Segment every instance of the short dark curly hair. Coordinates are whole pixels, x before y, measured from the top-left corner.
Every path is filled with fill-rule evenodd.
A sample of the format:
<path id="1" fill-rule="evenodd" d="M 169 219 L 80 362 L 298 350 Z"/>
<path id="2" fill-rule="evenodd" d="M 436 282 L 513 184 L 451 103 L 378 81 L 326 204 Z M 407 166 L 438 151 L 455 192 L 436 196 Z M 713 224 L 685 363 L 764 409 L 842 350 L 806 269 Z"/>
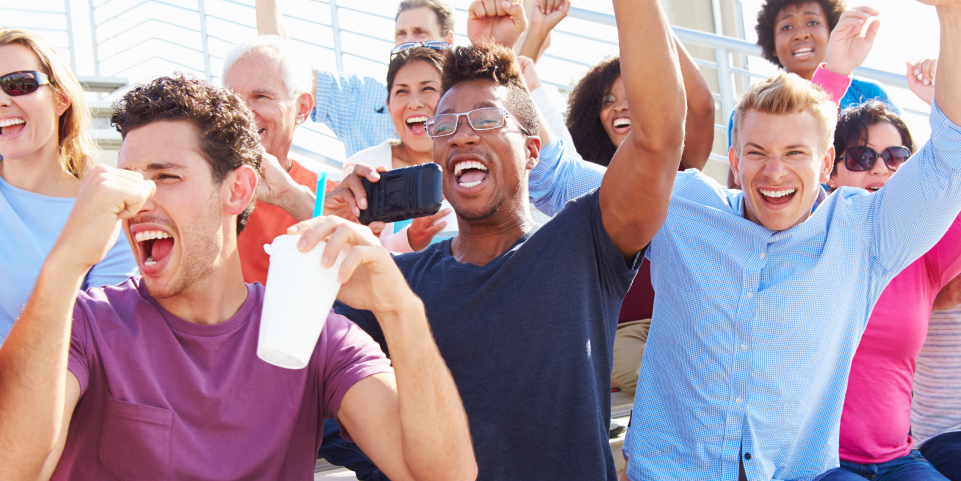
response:
<path id="1" fill-rule="evenodd" d="M 533 101 L 523 82 L 520 68 L 512 50 L 487 40 L 483 40 L 468 46 L 461 46 L 450 49 L 445 56 L 442 72 L 442 96 L 446 94 L 452 87 L 461 82 L 473 80 L 489 80 L 508 89 L 506 102 L 508 110 L 533 137 L 539 135 L 538 115 Z"/>
<path id="2" fill-rule="evenodd" d="M 907 126 L 901 117 L 886 103 L 876 100 L 870 101 L 850 107 L 841 112 L 835 130 L 834 142 L 835 152 L 835 161 L 832 175 L 837 172 L 837 164 L 843 157 L 844 151 L 850 147 L 868 144 L 868 128 L 882 122 L 887 122 L 893 125 L 899 132 L 903 146 L 914 152 L 913 139 Z"/>
<path id="3" fill-rule="evenodd" d="M 621 74 L 619 56 L 603 61 L 591 69 L 574 88 L 568 99 L 568 113 L 566 123 L 571 134 L 575 149 L 587 160 L 607 167 L 618 147 L 613 143 L 600 118 L 604 98 L 610 91 L 613 84 Z"/>
<path id="4" fill-rule="evenodd" d="M 253 115 L 239 96 L 230 90 L 215 87 L 204 81 L 185 77 L 182 73 L 171 77 L 162 77 L 136 86 L 115 103 L 111 123 L 124 138 L 133 129 L 158 121 L 171 120 L 187 120 L 197 129 L 201 154 L 209 164 L 215 185 L 222 183 L 228 174 L 242 165 L 248 165 L 259 172 L 263 152 L 256 129 Z M 241 233 L 254 207 L 254 200 L 237 218 L 237 234 Z"/>
<path id="5" fill-rule="evenodd" d="M 756 44 L 762 48 L 764 58 L 779 67 L 784 68 L 776 54 L 774 30 L 777 22 L 777 16 L 782 9 L 791 6 L 798 6 L 813 2 L 820 4 L 825 13 L 829 32 L 833 30 L 839 21 L 841 15 L 846 9 L 845 0 L 767 0 L 762 6 L 757 15 L 757 23 L 755 27 L 758 39 Z"/>

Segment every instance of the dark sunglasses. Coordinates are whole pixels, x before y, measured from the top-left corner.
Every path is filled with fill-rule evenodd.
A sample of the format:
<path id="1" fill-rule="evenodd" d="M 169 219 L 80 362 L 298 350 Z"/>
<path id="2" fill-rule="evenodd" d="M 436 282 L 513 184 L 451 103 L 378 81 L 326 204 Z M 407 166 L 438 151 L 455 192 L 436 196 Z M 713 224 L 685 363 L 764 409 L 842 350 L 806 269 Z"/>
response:
<path id="1" fill-rule="evenodd" d="M 885 149 L 879 153 L 867 146 L 854 146 L 846 149 L 842 157 L 838 162 L 843 160 L 845 167 L 850 171 L 869 171 L 874 167 L 879 157 L 883 160 L 887 168 L 892 171 L 896 171 L 905 162 L 910 158 L 911 152 L 907 147 L 901 146 L 893 146 Z"/>
<path id="2" fill-rule="evenodd" d="M 416 47 L 421 47 L 431 49 L 437 51 L 444 51 L 450 48 L 452 45 L 445 41 L 427 41 L 423 42 L 411 42 L 398 45 L 391 50 L 390 55 L 390 59 L 393 60 L 395 56 L 399 55 L 401 53 Z"/>
<path id="3" fill-rule="evenodd" d="M 40 86 L 45 85 L 50 83 L 49 77 L 44 73 L 37 71 L 16 71 L 0 76 L 0 89 L 10 96 L 18 96 L 30 94 L 37 90 Z"/>

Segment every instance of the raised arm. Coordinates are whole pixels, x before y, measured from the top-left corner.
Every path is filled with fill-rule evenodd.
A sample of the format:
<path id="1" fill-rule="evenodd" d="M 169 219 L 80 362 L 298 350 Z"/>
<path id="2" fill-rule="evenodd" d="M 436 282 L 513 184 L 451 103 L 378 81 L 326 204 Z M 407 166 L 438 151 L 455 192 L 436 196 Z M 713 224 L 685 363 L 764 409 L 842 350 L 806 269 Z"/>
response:
<path id="1" fill-rule="evenodd" d="M 477 470 L 467 419 L 457 388 L 432 337 L 422 303 L 411 290 L 390 255 L 367 228 L 334 216 L 317 218 L 294 226 L 289 232 L 302 234 L 306 242 L 301 250 L 309 250 L 324 238 L 328 241 L 321 261 L 329 265 L 345 247 L 349 247 L 340 270 L 340 278 L 344 283 L 338 295 L 340 301 L 356 309 L 369 310 L 375 315 L 388 345 L 395 375 L 378 374 L 360 381 L 348 390 L 342 401 L 338 419 L 365 453 L 393 480 L 469 480 L 477 478 Z"/>
<path id="2" fill-rule="evenodd" d="M 530 26 L 519 54 L 530 58 L 537 62 L 550 43 L 550 33 L 557 24 L 567 16 L 571 6 L 570 0 L 537 0 L 532 11 Z"/>
<path id="3" fill-rule="evenodd" d="M 619 38 L 622 76 L 629 103 L 632 129 L 613 157 L 601 184 L 599 197 L 604 226 L 613 243 L 625 257 L 633 257 L 649 243 L 665 220 L 675 177 L 682 153 L 686 104 L 681 70 L 673 37 L 662 7 L 657 0 L 615 0 L 614 6 Z"/>
<path id="4" fill-rule="evenodd" d="M 687 103 L 684 146 L 681 161 L 682 167 L 702 170 L 713 148 L 714 135 L 715 107 L 713 95 L 703 75 L 690 54 L 679 40 L 674 35 L 674 41 L 678 55 Z"/>
<path id="5" fill-rule="evenodd" d="M 937 63 L 935 97 L 938 106 L 947 118 L 956 125 L 961 125 L 961 51 L 959 47 L 961 43 L 961 1 L 955 0 L 922 0 L 923 4 L 936 5 L 941 29 L 940 46 L 940 53 Z"/>
<path id="6" fill-rule="evenodd" d="M 101 260 L 118 237 L 121 219 L 133 216 L 153 193 L 156 186 L 138 174 L 98 165 L 87 172 L 76 201 L 62 232 L 43 265 L 34 290 L 20 317 L 0 350 L 0 479 L 47 479 L 60 457 L 70 417 L 79 397 L 79 384 L 67 369 L 74 304 L 78 290 L 87 271 Z"/>

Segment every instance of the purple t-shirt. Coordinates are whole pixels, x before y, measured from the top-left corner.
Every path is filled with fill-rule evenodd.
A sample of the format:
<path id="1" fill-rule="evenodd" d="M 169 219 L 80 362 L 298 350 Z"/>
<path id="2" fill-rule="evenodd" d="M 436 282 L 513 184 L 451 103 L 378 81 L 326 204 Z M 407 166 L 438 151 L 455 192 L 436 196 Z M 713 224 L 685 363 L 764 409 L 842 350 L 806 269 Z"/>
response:
<path id="1" fill-rule="evenodd" d="M 70 424 L 63 453 L 52 480 L 81 479 L 224 479 L 311 480 L 321 439 L 323 421 L 337 414 L 343 397 L 351 386 L 369 375 L 393 372 L 377 344 L 362 330 L 339 314 L 330 314 L 307 369 L 287 370 L 261 361 L 256 355 L 264 288 L 259 284 L 247 284 L 248 296 L 239 311 L 227 321 L 211 326 L 188 323 L 159 307 L 137 276 L 118 286 L 92 289 L 77 296 L 68 366 L 80 383 L 81 395 Z"/>

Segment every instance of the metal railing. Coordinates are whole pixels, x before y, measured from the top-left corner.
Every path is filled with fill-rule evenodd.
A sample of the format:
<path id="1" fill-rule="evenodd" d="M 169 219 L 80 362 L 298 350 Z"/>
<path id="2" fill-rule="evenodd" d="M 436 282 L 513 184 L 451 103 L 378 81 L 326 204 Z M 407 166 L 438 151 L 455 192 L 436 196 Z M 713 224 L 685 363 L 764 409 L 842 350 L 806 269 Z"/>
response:
<path id="1" fill-rule="evenodd" d="M 0 6 L 0 24 L 31 29 L 46 37 L 69 61 L 90 92 L 106 103 L 118 95 L 125 79 L 133 84 L 178 70 L 219 83 L 224 57 L 232 46 L 256 34 L 253 0 L 34 0 L 27 6 L 19 3 L 16 8 Z M 397 0 L 367 0 L 362 3 L 339 0 L 292 0 L 282 3 L 286 10 L 281 20 L 288 36 L 319 68 L 329 68 L 384 79 L 389 52 L 393 44 L 393 17 Z M 605 56 L 618 54 L 614 15 L 574 7 L 553 33 L 551 47 L 537 65 L 543 82 L 567 93 L 585 72 Z M 714 49 L 713 59 L 696 59 L 706 77 L 716 74 L 717 132 L 726 137 L 726 122 L 736 103 L 739 88 L 768 75 L 745 65 L 744 57 L 763 65 L 760 48 L 744 40 L 687 28 L 673 27 L 682 43 Z M 324 125 L 309 122 L 299 129 L 293 151 L 295 155 L 319 162 L 322 167 L 335 171 L 344 159 L 343 146 Z M 902 75 L 860 67 L 854 75 L 881 83 L 888 88 L 907 89 L 907 82 Z M 458 42 L 466 42 L 466 8 L 471 0 L 454 0 Z M 927 110 L 902 108 L 906 114 L 928 116 Z M 721 146 L 713 158 L 726 163 Z"/>

